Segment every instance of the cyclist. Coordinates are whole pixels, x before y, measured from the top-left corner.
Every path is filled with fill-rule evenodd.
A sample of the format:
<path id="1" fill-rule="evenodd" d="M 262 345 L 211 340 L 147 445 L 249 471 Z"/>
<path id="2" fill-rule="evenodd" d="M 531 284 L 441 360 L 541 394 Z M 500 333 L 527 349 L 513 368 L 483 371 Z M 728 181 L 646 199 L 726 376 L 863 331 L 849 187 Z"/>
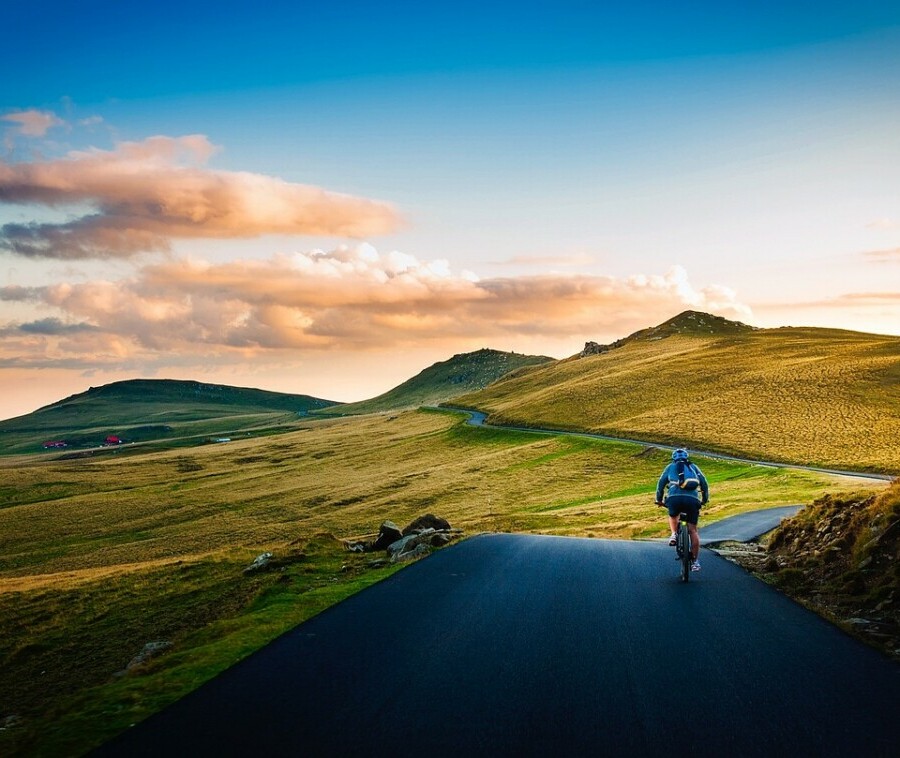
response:
<path id="1" fill-rule="evenodd" d="M 680 512 L 685 514 L 691 539 L 692 571 L 700 571 L 699 556 L 700 541 L 697 526 L 700 508 L 708 502 L 709 496 L 708 482 L 699 467 L 690 460 L 688 453 L 684 448 L 678 448 L 672 452 L 671 462 L 663 471 L 658 482 L 656 492 L 656 505 L 661 506 L 665 505 L 668 510 L 668 518 L 671 534 L 669 545 L 675 546 Z"/>

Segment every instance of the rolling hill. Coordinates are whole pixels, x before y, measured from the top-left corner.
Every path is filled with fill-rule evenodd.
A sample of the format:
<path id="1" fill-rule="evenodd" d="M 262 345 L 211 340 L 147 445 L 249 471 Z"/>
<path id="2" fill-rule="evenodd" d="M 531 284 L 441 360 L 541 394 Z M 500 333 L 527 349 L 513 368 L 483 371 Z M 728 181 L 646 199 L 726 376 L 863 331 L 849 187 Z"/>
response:
<path id="1" fill-rule="evenodd" d="M 485 389 L 456 398 L 453 403 L 488 412 L 490 422 L 580 430 L 689 446 L 771 460 L 888 473 L 900 473 L 900 460 L 896 440 L 900 438 L 900 337 L 818 328 L 785 327 L 774 329 L 758 329 L 707 314 L 687 311 L 666 322 L 605 346 L 590 342 L 581 355 L 536 367 L 523 375 L 504 378 Z"/>
<path id="2" fill-rule="evenodd" d="M 155 439 L 224 434 L 296 419 L 315 409 L 335 405 L 332 401 L 306 396 L 188 381 L 143 379 L 118 382 L 90 389 L 39 409 L 33 413 L 0 422 L 0 454 L 23 453 L 38 450 L 47 442 L 64 443 L 66 448 L 85 448 L 104 444 L 108 437 L 115 437 L 124 442 L 141 442 Z"/>
<path id="3" fill-rule="evenodd" d="M 333 410 L 341 415 L 361 414 L 382 411 L 415 408 L 425 405 L 435 405 L 471 391 L 482 389 L 503 376 L 534 366 L 553 361 L 553 359 L 545 356 L 533 356 L 487 349 L 482 349 L 469 353 L 458 354 L 447 360 L 433 364 L 415 376 L 383 394 L 364 401 L 344 404 Z"/>

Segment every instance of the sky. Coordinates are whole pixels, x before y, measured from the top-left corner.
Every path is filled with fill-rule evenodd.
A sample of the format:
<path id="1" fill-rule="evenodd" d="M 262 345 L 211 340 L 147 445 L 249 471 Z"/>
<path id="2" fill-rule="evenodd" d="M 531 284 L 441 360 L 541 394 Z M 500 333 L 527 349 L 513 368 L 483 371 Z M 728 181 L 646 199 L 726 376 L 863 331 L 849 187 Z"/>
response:
<path id="1" fill-rule="evenodd" d="M 439 359 L 484 347 L 565 358 L 587 341 L 611 341 L 688 309 L 703 310 L 762 327 L 809 325 L 900 335 L 900 1 L 832 2 L 496 2 L 168 2 L 80 1 L 12 4 L 5 9 L 0 82 L 0 419 L 20 415 L 88 388 L 127 378 L 192 379 L 349 401 L 377 396 Z"/>

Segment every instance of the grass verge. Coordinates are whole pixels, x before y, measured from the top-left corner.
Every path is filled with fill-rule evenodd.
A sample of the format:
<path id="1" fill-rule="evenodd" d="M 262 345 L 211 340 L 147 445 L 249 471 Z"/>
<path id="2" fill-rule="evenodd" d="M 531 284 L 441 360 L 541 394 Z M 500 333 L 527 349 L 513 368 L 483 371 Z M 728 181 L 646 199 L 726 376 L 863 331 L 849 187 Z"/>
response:
<path id="1" fill-rule="evenodd" d="M 396 566 L 369 568 L 370 556 L 350 554 L 331 535 L 321 535 L 292 550 L 293 561 L 277 572 L 245 576 L 241 571 L 255 556 L 246 551 L 85 583 L 70 588 L 0 595 L 0 614 L 16 628 L 29 628 L 28 636 L 3 635 L 0 651 L 5 662 L 0 692 L 0 703 L 16 702 L 17 725 L 0 731 L 0 754 L 66 756 L 83 754 L 126 728 L 170 704 L 294 626 L 398 570 Z M 170 641 L 174 647 L 158 657 L 126 671 L 126 666 L 148 641 Z"/>

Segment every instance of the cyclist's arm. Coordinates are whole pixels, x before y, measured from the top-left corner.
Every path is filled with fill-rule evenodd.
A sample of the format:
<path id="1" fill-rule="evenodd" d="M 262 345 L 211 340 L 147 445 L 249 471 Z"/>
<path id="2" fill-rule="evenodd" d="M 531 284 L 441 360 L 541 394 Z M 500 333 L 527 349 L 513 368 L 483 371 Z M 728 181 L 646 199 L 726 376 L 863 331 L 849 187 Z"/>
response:
<path id="1" fill-rule="evenodd" d="M 668 472 L 668 466 L 662 473 L 658 481 L 656 491 L 656 504 L 661 505 L 663 501 L 663 496 L 665 485 L 668 481 L 667 470 Z"/>
<path id="2" fill-rule="evenodd" d="M 701 494 L 702 494 L 701 505 L 708 503 L 709 497 L 709 487 L 708 482 L 705 476 L 699 468 L 697 468 L 698 478 L 700 482 Z"/>

